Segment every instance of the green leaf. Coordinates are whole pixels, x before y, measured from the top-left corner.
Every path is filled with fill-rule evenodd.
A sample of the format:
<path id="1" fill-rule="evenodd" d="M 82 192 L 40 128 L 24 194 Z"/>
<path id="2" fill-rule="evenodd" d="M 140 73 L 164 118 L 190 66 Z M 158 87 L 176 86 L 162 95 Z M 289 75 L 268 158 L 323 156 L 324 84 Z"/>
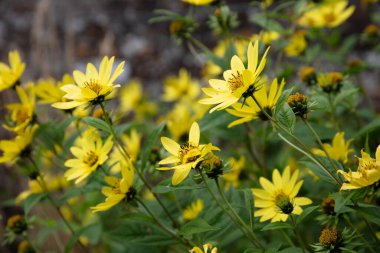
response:
<path id="1" fill-rule="evenodd" d="M 261 13 L 259 14 L 254 14 L 254 15 L 250 17 L 250 21 L 251 21 L 255 23 L 265 29 L 270 31 L 274 31 L 278 32 L 282 34 L 284 31 L 284 29 L 281 24 L 273 19 L 268 18 L 265 14 L 261 14 Z"/>
<path id="2" fill-rule="evenodd" d="M 297 219 L 296 223 L 298 224 L 300 223 L 308 216 L 320 207 L 318 206 L 312 206 L 305 208 L 302 213 L 301 213 Z"/>
<path id="3" fill-rule="evenodd" d="M 322 180 L 329 183 L 336 185 L 336 181 L 329 176 L 329 174 L 317 164 L 307 158 L 302 158 L 298 163 L 304 167 L 309 169 L 314 173 Z M 321 163 L 325 167 L 330 171 L 332 175 L 335 175 L 336 173 L 335 169 L 332 165 L 327 157 L 321 156 L 316 155 Z M 338 167 L 336 168 L 343 170 L 343 169 L 342 165 L 338 162 L 332 159 L 333 163 Z"/>
<path id="4" fill-rule="evenodd" d="M 56 143 L 60 145 L 63 142 L 65 133 L 65 129 L 70 125 L 73 120 L 72 118 L 59 122 L 50 122 L 40 125 L 40 126 L 37 131 L 36 136 L 46 147 L 54 151 Z"/>
<path id="5" fill-rule="evenodd" d="M 163 122 L 155 128 L 149 136 L 144 146 L 144 148 L 141 153 L 141 165 L 140 169 L 142 172 L 145 168 L 148 161 L 153 147 L 157 141 L 157 140 L 164 128 L 166 124 L 166 121 Z"/>
<path id="6" fill-rule="evenodd" d="M 188 236 L 194 234 L 210 231 L 212 231 L 219 230 L 220 228 L 209 225 L 206 221 L 200 218 L 197 218 L 189 222 L 182 226 L 179 232 L 179 234 L 186 236 Z"/>
<path id="7" fill-rule="evenodd" d="M 89 235 L 86 237 L 90 238 L 90 240 L 98 239 L 100 238 L 101 230 L 102 230 L 101 225 L 100 223 L 94 223 L 82 228 L 75 232 L 75 233 L 70 239 L 65 248 L 65 251 L 63 252 L 67 253 L 71 252 L 74 246 L 82 235 Z"/>
<path id="8" fill-rule="evenodd" d="M 356 139 L 361 136 L 365 134 L 380 128 L 380 118 L 376 118 L 378 119 L 375 119 L 366 125 L 362 127 L 361 128 L 356 134 L 353 138 Z"/>
<path id="9" fill-rule="evenodd" d="M 380 225 L 380 207 L 378 206 L 368 204 L 360 203 L 358 204 L 360 208 L 356 208 L 368 221 L 373 223 L 377 225 Z"/>
<path id="10" fill-rule="evenodd" d="M 246 209 L 247 209 L 250 220 L 251 227 L 253 230 L 254 214 L 254 199 L 253 194 L 251 189 L 245 189 L 241 190 L 244 194 L 244 201 Z"/>
<path id="11" fill-rule="evenodd" d="M 281 125 L 285 128 L 292 133 L 293 133 L 296 122 L 296 117 L 293 111 L 290 106 L 286 103 L 284 103 L 282 107 L 278 113 L 277 112 L 276 117 L 280 125 Z"/>
<path id="12" fill-rule="evenodd" d="M 289 97 L 293 90 L 293 86 L 292 88 L 284 90 L 280 96 L 278 100 L 274 109 L 274 115 L 277 115 L 287 101 L 288 97 Z"/>
<path id="13" fill-rule="evenodd" d="M 282 229 L 292 229 L 291 225 L 287 224 L 289 223 L 281 222 L 273 222 L 275 223 L 271 223 L 262 228 L 261 231 L 273 230 Z"/>
<path id="14" fill-rule="evenodd" d="M 109 133 L 111 133 L 111 131 L 107 123 L 104 121 L 100 119 L 92 117 L 86 117 L 81 120 L 89 125 L 101 130 L 105 131 Z"/>
<path id="15" fill-rule="evenodd" d="M 296 247 L 290 247 L 285 249 L 284 249 L 280 251 L 277 252 L 279 253 L 303 253 L 304 251 L 303 249 Z"/>
<path id="16" fill-rule="evenodd" d="M 352 96 L 356 94 L 357 94 L 358 90 L 357 88 L 353 88 L 349 89 L 344 89 L 335 97 L 334 102 L 333 101 L 334 106 L 340 105 L 345 99 L 353 100 Z"/>
<path id="17" fill-rule="evenodd" d="M 351 212 L 354 210 L 350 207 L 348 207 L 349 203 L 352 207 L 352 203 L 351 199 L 352 197 L 355 193 L 355 191 L 351 191 L 349 192 L 341 192 L 333 193 L 332 195 L 334 199 L 335 202 L 334 207 L 334 212 L 338 214 L 342 213 Z"/>
<path id="18" fill-rule="evenodd" d="M 22 201 L 22 205 L 24 206 L 25 215 L 27 215 L 33 207 L 44 199 L 47 195 L 44 193 L 35 193 L 37 194 L 32 194 L 26 198 L 26 199 Z"/>
<path id="19" fill-rule="evenodd" d="M 162 185 L 156 185 L 152 190 L 152 192 L 159 194 L 162 194 L 179 190 L 191 190 L 198 189 L 202 189 L 205 187 L 199 186 L 192 186 L 194 185 L 188 186 L 180 186 Z"/>

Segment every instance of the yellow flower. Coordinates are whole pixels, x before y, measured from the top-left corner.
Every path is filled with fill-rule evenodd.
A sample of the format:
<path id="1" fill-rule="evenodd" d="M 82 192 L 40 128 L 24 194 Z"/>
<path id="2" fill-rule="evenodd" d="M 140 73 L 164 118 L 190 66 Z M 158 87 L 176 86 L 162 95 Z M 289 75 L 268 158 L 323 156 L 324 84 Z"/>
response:
<path id="1" fill-rule="evenodd" d="M 67 102 L 68 100 L 63 98 L 66 93 L 62 90 L 61 89 L 62 86 L 69 84 L 73 84 L 74 80 L 69 74 L 65 74 L 62 78 L 62 80 L 58 82 L 52 78 L 45 79 L 39 80 L 36 86 L 36 95 L 40 98 L 39 103 L 44 104 L 49 104 L 57 102 Z"/>
<path id="2" fill-rule="evenodd" d="M 260 118 L 262 120 L 267 120 L 266 115 L 261 111 L 259 107 L 251 97 L 249 97 L 243 107 L 242 103 L 237 103 L 233 105 L 233 109 L 227 109 L 227 112 L 235 116 L 240 117 L 240 119 L 234 121 L 227 126 L 232 127 L 236 125 L 251 121 L 252 120 Z M 275 78 L 271 85 L 269 90 L 267 84 L 264 84 L 254 95 L 259 103 L 267 113 L 271 115 L 272 111 L 278 100 L 282 92 L 285 83 L 283 79 L 279 86 L 278 82 Z M 269 93 L 267 95 L 268 89 Z"/>
<path id="3" fill-rule="evenodd" d="M 340 170 L 337 172 L 342 174 L 347 182 L 343 184 L 340 190 L 346 190 L 362 188 L 373 184 L 380 180 L 380 144 L 376 150 L 375 159 L 371 158 L 370 154 L 367 153 L 362 150 L 361 153 L 361 158 L 359 158 L 359 164 L 356 172 L 351 171 L 347 172 Z"/>
<path id="4" fill-rule="evenodd" d="M 173 140 L 178 141 L 187 134 L 188 130 L 191 126 L 192 122 L 197 121 L 202 118 L 206 111 L 207 111 L 207 107 L 204 106 L 197 103 L 180 102 L 175 105 L 171 112 L 165 117 L 167 121 L 167 127 Z"/>
<path id="5" fill-rule="evenodd" d="M 346 142 L 344 138 L 344 132 L 339 132 L 337 133 L 336 133 L 332 141 L 332 145 L 325 143 L 323 145 L 327 152 L 330 157 L 334 159 L 343 163 L 347 163 L 348 159 L 348 155 L 353 152 L 353 149 L 350 149 L 350 145 L 352 141 L 352 139 L 351 139 Z M 312 149 L 312 152 L 317 155 L 323 156 L 327 156 L 323 150 L 319 149 Z"/>
<path id="6" fill-rule="evenodd" d="M 17 253 L 26 253 L 35 252 L 35 251 L 32 246 L 31 246 L 27 240 L 22 240 L 19 244 L 17 248 Z"/>
<path id="7" fill-rule="evenodd" d="M 10 66 L 2 62 L 0 62 L 0 92 L 14 86 L 18 83 L 20 82 L 21 75 L 22 75 L 25 69 L 25 63 L 23 63 L 19 54 L 18 51 L 14 50 L 9 52 L 8 57 Z"/>
<path id="8" fill-rule="evenodd" d="M 182 0 L 182 1 L 187 3 L 189 4 L 201 6 L 199 5 L 207 5 L 213 2 L 214 1 L 216 0 Z"/>
<path id="9" fill-rule="evenodd" d="M 94 171 L 100 166 L 105 163 L 108 158 L 108 154 L 112 147 L 113 143 L 111 137 L 108 138 L 104 144 L 98 133 L 95 129 L 89 129 L 84 132 L 82 136 L 77 140 L 76 145 L 70 148 L 71 152 L 76 158 L 67 160 L 64 165 L 70 169 L 65 172 L 64 176 L 69 180 L 76 179 L 75 183 L 77 184 L 86 178 Z"/>
<path id="10" fill-rule="evenodd" d="M 157 107 L 155 103 L 144 100 L 142 86 L 140 81 L 136 79 L 133 79 L 125 85 L 122 89 L 120 93 L 120 104 L 119 108 L 121 114 L 127 114 L 133 111 L 138 121 L 144 120 L 146 116 L 154 115 L 157 111 Z"/>
<path id="11" fill-rule="evenodd" d="M 70 100 L 66 102 L 59 102 L 52 104 L 53 107 L 61 109 L 71 109 L 80 105 L 89 104 L 87 103 L 97 104 L 110 97 L 115 88 L 120 87 L 120 85 L 114 85 L 114 82 L 123 71 L 124 61 L 119 64 L 111 76 L 114 61 L 114 57 L 108 58 L 109 57 L 104 57 L 100 64 L 99 73 L 93 64 L 89 63 L 87 66 L 86 73 L 76 70 L 72 73 L 76 84 L 67 84 L 62 86 L 61 88 L 65 93 L 64 98 Z"/>
<path id="12" fill-rule="evenodd" d="M 305 34 L 304 31 L 298 31 L 291 37 L 289 42 L 287 46 L 284 49 L 285 52 L 287 56 L 292 57 L 298 56 L 299 55 L 304 52 L 304 51 L 307 46 L 307 42 L 305 38 Z"/>
<path id="13" fill-rule="evenodd" d="M 35 91 L 33 83 L 28 83 L 25 88 L 18 86 L 16 88 L 17 93 L 21 103 L 14 103 L 5 105 L 9 112 L 9 116 L 3 125 L 3 127 L 10 131 L 17 132 L 23 131 L 33 120 L 35 115 L 34 116 L 35 104 Z"/>
<path id="14" fill-rule="evenodd" d="M 228 163 L 231 169 L 231 171 L 224 174 L 223 177 L 226 182 L 225 187 L 227 189 L 232 185 L 235 187 L 237 187 L 239 183 L 239 178 L 240 174 L 243 169 L 245 164 L 245 160 L 244 156 L 241 156 L 238 160 L 234 158 L 232 158 L 228 159 Z"/>
<path id="15" fill-rule="evenodd" d="M 355 6 L 351 6 L 346 8 L 349 2 L 346 0 L 342 0 L 338 1 L 332 1 L 324 3 L 315 7 L 304 13 L 298 21 L 298 25 L 309 27 L 328 27 L 332 28 L 340 25 L 350 17 L 355 10 Z"/>
<path id="16" fill-rule="evenodd" d="M 273 183 L 263 177 L 260 178 L 260 184 L 263 189 L 256 188 L 252 189 L 255 199 L 255 207 L 260 209 L 254 212 L 254 217 L 260 217 L 260 223 L 271 219 L 271 222 L 281 221 L 285 222 L 290 214 L 300 215 L 303 211 L 301 206 L 308 205 L 312 203 L 311 199 L 304 197 L 296 197 L 303 183 L 303 180 L 297 182 L 299 170 L 294 171 L 292 175 L 289 166 L 287 166 L 282 174 L 276 169 L 273 171 L 272 178 Z"/>
<path id="17" fill-rule="evenodd" d="M 321 87 L 324 92 L 329 93 L 339 92 L 343 84 L 342 81 L 343 81 L 343 77 L 342 73 L 338 72 L 329 72 L 327 73 L 319 74 L 317 77 L 317 81 L 319 86 Z"/>
<path id="18" fill-rule="evenodd" d="M 251 36 L 251 39 L 256 41 L 257 40 L 261 41 L 262 42 L 266 45 L 270 45 L 272 42 L 277 40 L 280 38 L 281 34 L 275 31 L 262 31 L 258 34 L 255 34 Z"/>
<path id="19" fill-rule="evenodd" d="M 202 199 L 198 199 L 194 202 L 193 202 L 187 207 L 183 210 L 183 214 L 182 215 L 185 220 L 192 220 L 198 217 L 199 213 L 203 210 L 204 206 L 203 200 Z"/>
<path id="20" fill-rule="evenodd" d="M 224 80 L 214 79 L 209 80 L 210 88 L 202 88 L 203 92 L 211 98 L 202 98 L 199 102 L 202 104 L 219 104 L 210 110 L 211 112 L 224 109 L 231 105 L 235 104 L 240 98 L 248 92 L 248 97 L 255 89 L 260 75 L 266 63 L 266 57 L 269 47 L 265 52 L 260 64 L 258 64 L 258 40 L 255 44 L 249 43 L 247 54 L 248 62 L 248 68 L 245 67 L 241 59 L 235 54 L 231 59 L 231 69 L 223 72 Z"/>
<path id="21" fill-rule="evenodd" d="M 200 90 L 199 83 L 195 80 L 192 79 L 190 73 L 185 69 L 180 69 L 178 77 L 172 76 L 167 77 L 164 81 L 164 94 L 162 99 L 167 102 L 170 102 L 178 100 L 188 100 L 193 101 L 198 95 Z"/>
<path id="22" fill-rule="evenodd" d="M 130 133 L 129 135 L 125 134 L 122 135 L 121 138 L 122 143 L 124 146 L 132 161 L 133 162 L 135 162 L 140 152 L 142 135 L 138 133 L 134 128 Z M 119 149 L 114 149 L 112 153 L 111 154 L 109 162 L 110 165 L 114 165 L 111 170 L 113 172 L 119 172 L 121 171 L 122 163 L 119 162 L 125 159 L 123 154 L 121 153 Z"/>
<path id="23" fill-rule="evenodd" d="M 121 169 L 122 177 L 121 179 L 116 177 L 110 176 L 106 176 L 105 179 L 106 182 L 109 186 L 102 188 L 102 192 L 106 197 L 105 201 L 99 204 L 94 207 L 91 207 L 92 212 L 106 211 L 119 203 L 124 200 L 129 200 L 133 199 L 136 193 L 132 186 L 134 177 L 134 168 L 131 163 L 128 165 L 124 166 L 123 165 Z"/>
<path id="24" fill-rule="evenodd" d="M 2 156 L 0 156 L 0 163 L 4 163 L 8 162 L 10 163 L 14 163 L 19 156 L 21 157 L 29 155 L 31 151 L 31 144 L 34 134 L 38 127 L 37 125 L 33 125 L 26 128 L 15 137 L 15 139 L 11 140 L 1 140 L 0 143 L 0 150 L 2 150 Z"/>
<path id="25" fill-rule="evenodd" d="M 215 247 L 214 247 L 209 243 L 203 245 L 203 250 L 200 248 L 199 247 L 195 247 L 188 252 L 192 253 L 217 253 L 218 251 L 219 250 Z M 212 251 L 209 251 L 210 250 Z"/>
<path id="26" fill-rule="evenodd" d="M 183 181 L 188 175 L 191 169 L 195 168 L 212 150 L 219 150 L 219 148 L 212 146 L 212 143 L 205 145 L 199 143 L 200 135 L 200 131 L 198 123 L 194 122 L 191 127 L 189 133 L 189 138 L 187 143 L 180 145 L 172 139 L 165 137 L 161 137 L 161 141 L 164 147 L 164 148 L 172 155 L 164 159 L 159 162 L 160 165 L 167 164 L 173 164 L 173 166 L 167 167 L 161 167 L 157 170 L 175 170 L 172 180 L 172 185 L 177 185 Z"/>

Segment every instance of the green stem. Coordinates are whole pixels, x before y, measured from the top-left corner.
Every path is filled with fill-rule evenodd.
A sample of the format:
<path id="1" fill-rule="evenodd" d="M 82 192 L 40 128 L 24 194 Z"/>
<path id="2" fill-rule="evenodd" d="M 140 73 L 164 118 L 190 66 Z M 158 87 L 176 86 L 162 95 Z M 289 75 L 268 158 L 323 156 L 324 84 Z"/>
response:
<path id="1" fill-rule="evenodd" d="M 29 157 L 29 159 L 35 169 L 38 174 L 37 182 L 45 193 L 48 199 L 51 203 L 58 213 L 60 217 L 73 236 L 77 233 L 75 231 L 72 227 L 69 222 L 64 216 L 59 207 L 59 205 L 51 195 L 46 183 L 43 177 L 40 172 L 39 168 L 37 164 L 32 157 Z M 78 239 L 77 242 L 80 246 L 82 249 L 86 251 L 86 248 Z"/>
<path id="2" fill-rule="evenodd" d="M 251 237 L 243 227 L 241 227 L 237 220 L 236 221 L 233 215 L 232 215 L 220 201 L 213 192 L 210 187 L 202 171 L 200 170 L 198 170 L 198 172 L 201 176 L 203 181 L 205 184 L 206 188 L 211 196 L 217 204 L 230 218 L 241 231 L 253 244 L 254 246 L 259 247 L 260 247 Z"/>
<path id="3" fill-rule="evenodd" d="M 360 236 L 364 243 L 367 247 L 372 253 L 376 253 L 375 251 L 370 245 L 364 237 L 363 234 L 358 231 L 357 227 L 354 226 L 350 220 L 350 219 L 347 215 L 343 215 L 343 216 L 345 220 L 354 231 L 357 231 L 357 234 Z"/>
<path id="4" fill-rule="evenodd" d="M 290 215 L 291 220 L 293 227 L 294 232 L 298 241 L 303 252 L 305 252 L 305 248 L 306 248 L 305 244 L 297 228 L 297 226 L 293 215 Z"/>
<path id="5" fill-rule="evenodd" d="M 317 141 L 319 145 L 325 154 L 329 161 L 332 165 L 337 172 L 339 170 L 334 162 L 328 153 L 319 136 L 311 125 L 308 121 L 307 119 L 302 118 L 302 120 L 304 123 L 312 133 Z"/>
<path id="6" fill-rule="evenodd" d="M 281 234 L 284 238 L 289 244 L 290 246 L 294 247 L 295 245 L 289 236 L 283 229 L 279 229 L 279 230 Z"/>
<path id="7" fill-rule="evenodd" d="M 255 102 L 268 119 L 270 119 L 273 124 L 278 128 L 284 131 L 285 132 L 295 140 L 302 148 L 302 149 L 298 147 L 279 133 L 278 134 L 281 139 L 282 139 L 291 146 L 293 147 L 297 150 L 304 154 L 308 157 L 325 171 L 330 177 L 334 179 L 335 183 L 336 181 L 340 188 L 342 184 L 335 177 L 319 160 L 309 149 L 309 148 L 304 145 L 299 139 L 285 128 L 278 123 L 276 119 L 275 119 L 270 115 L 268 114 L 257 100 L 254 95 L 252 97 Z"/>
<path id="8" fill-rule="evenodd" d="M 135 198 L 136 200 L 147 212 L 154 220 L 160 228 L 171 236 L 182 244 L 186 245 L 184 246 L 192 247 L 196 245 L 190 241 L 189 241 L 182 237 L 178 236 L 176 232 L 172 231 L 171 229 L 167 227 L 159 221 L 159 220 L 152 212 L 143 201 L 138 198 Z"/>
<path id="9" fill-rule="evenodd" d="M 114 140 L 117 144 L 117 147 L 128 163 L 132 164 L 130 156 L 127 151 L 122 144 L 120 140 L 116 134 L 112 125 L 112 123 L 110 117 L 105 109 L 103 103 L 100 103 L 100 106 L 105 116 L 106 122 L 107 123 L 109 127 Z M 171 221 L 173 226 L 177 228 L 179 227 L 179 225 L 175 219 L 174 219 L 157 194 L 152 191 L 152 187 L 148 182 L 143 175 L 138 169 L 133 166 L 135 171 L 138 176 L 143 182 L 144 184 L 153 195 L 157 201 L 158 203 L 162 208 L 167 216 Z"/>
<path id="10" fill-rule="evenodd" d="M 331 117 L 334 125 L 337 130 L 338 128 L 339 132 L 341 129 L 340 125 L 336 117 L 336 109 L 334 104 L 332 100 L 332 95 L 330 92 L 328 95 L 328 99 L 331 110 Z"/>
<path id="11" fill-rule="evenodd" d="M 215 179 L 215 180 L 219 194 L 221 195 L 222 199 L 231 211 L 232 213 L 239 222 L 247 231 L 250 235 L 255 241 L 259 246 L 259 248 L 263 248 L 263 247 L 260 242 L 251 229 L 241 218 L 239 215 L 234 209 L 226 197 L 219 183 L 218 179 Z"/>
<path id="12" fill-rule="evenodd" d="M 246 128 L 247 136 L 247 147 L 251 156 L 252 159 L 258 167 L 259 168 L 263 171 L 265 176 L 268 176 L 268 172 L 267 168 L 259 158 L 256 152 L 258 151 L 254 149 L 254 148 L 251 141 L 251 133 L 252 131 L 248 123 L 245 124 Z"/>

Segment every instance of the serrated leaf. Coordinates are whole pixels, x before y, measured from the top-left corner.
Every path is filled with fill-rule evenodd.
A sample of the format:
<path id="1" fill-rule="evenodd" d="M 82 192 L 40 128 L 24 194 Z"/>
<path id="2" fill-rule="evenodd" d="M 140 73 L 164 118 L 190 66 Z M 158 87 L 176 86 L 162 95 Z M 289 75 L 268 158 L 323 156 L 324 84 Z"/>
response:
<path id="1" fill-rule="evenodd" d="M 148 138 L 141 153 L 141 165 L 140 169 L 141 171 L 145 169 L 147 161 L 149 160 L 149 157 L 153 147 L 157 141 L 157 140 L 160 135 L 166 124 L 166 122 L 162 122 L 161 124 L 156 127 L 148 137 Z"/>
<path id="2" fill-rule="evenodd" d="M 282 107 L 278 113 L 276 114 L 276 118 L 281 126 L 282 126 L 292 133 L 293 133 L 296 122 L 296 117 L 293 111 L 290 106 L 286 103 L 284 103 Z"/>
<path id="3" fill-rule="evenodd" d="M 271 223 L 265 226 L 260 230 L 263 231 L 272 230 L 283 229 L 292 229 L 291 225 L 287 223 L 283 222 L 273 222 L 275 223 Z"/>
<path id="4" fill-rule="evenodd" d="M 107 123 L 104 121 L 100 119 L 92 117 L 86 117 L 81 120 L 86 123 L 88 123 L 87 124 L 96 128 L 100 130 L 107 131 L 105 132 L 111 133 L 110 129 Z"/>
<path id="5" fill-rule="evenodd" d="M 179 234 L 186 236 L 190 236 L 191 235 L 209 231 L 213 231 L 221 229 L 220 228 L 213 226 L 209 225 L 206 221 L 200 218 L 197 218 L 189 222 L 182 226 L 179 232 Z"/>

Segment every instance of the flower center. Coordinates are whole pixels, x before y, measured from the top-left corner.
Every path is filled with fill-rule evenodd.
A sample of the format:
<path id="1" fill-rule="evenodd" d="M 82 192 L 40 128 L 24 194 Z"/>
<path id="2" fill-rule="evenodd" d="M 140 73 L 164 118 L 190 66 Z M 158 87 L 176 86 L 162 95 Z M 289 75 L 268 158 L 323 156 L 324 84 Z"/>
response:
<path id="1" fill-rule="evenodd" d="M 188 143 L 181 145 L 178 155 L 179 159 L 181 160 L 182 164 L 186 164 L 187 163 L 196 161 L 201 155 L 201 153 L 197 146 L 196 146 L 191 143 Z"/>
<path id="2" fill-rule="evenodd" d="M 98 160 L 98 156 L 92 151 L 88 151 L 83 160 L 83 162 L 91 167 L 92 166 L 96 164 Z"/>
<path id="3" fill-rule="evenodd" d="M 93 91 L 98 95 L 99 95 L 101 90 L 102 90 L 102 86 L 99 84 L 98 80 L 94 79 L 90 78 L 92 79 L 87 80 L 89 81 L 84 82 L 84 86 L 87 88 L 91 89 Z"/>
<path id="4" fill-rule="evenodd" d="M 333 23 L 336 19 L 336 15 L 335 17 L 334 13 L 330 12 L 332 13 L 326 13 L 323 17 L 327 24 L 328 23 Z"/>
<path id="5" fill-rule="evenodd" d="M 26 107 L 22 107 L 24 108 L 21 108 L 17 111 L 16 116 L 16 120 L 17 124 L 20 124 L 26 121 L 29 117 L 28 113 L 28 109 Z"/>
<path id="6" fill-rule="evenodd" d="M 232 74 L 232 77 L 229 78 L 227 82 L 231 91 L 232 92 L 239 88 L 244 86 L 244 83 L 242 74 L 238 71 L 237 70 L 236 74 Z"/>
<path id="7" fill-rule="evenodd" d="M 276 195 L 275 200 L 276 205 L 277 205 L 284 214 L 289 214 L 293 212 L 294 207 L 288 196 L 281 192 L 280 193 Z"/>
<path id="8" fill-rule="evenodd" d="M 361 165 L 359 166 L 358 170 L 363 176 L 363 177 L 367 178 L 367 172 L 371 170 L 375 170 L 376 169 L 376 165 L 373 159 L 368 160 L 364 161 L 363 161 Z"/>

